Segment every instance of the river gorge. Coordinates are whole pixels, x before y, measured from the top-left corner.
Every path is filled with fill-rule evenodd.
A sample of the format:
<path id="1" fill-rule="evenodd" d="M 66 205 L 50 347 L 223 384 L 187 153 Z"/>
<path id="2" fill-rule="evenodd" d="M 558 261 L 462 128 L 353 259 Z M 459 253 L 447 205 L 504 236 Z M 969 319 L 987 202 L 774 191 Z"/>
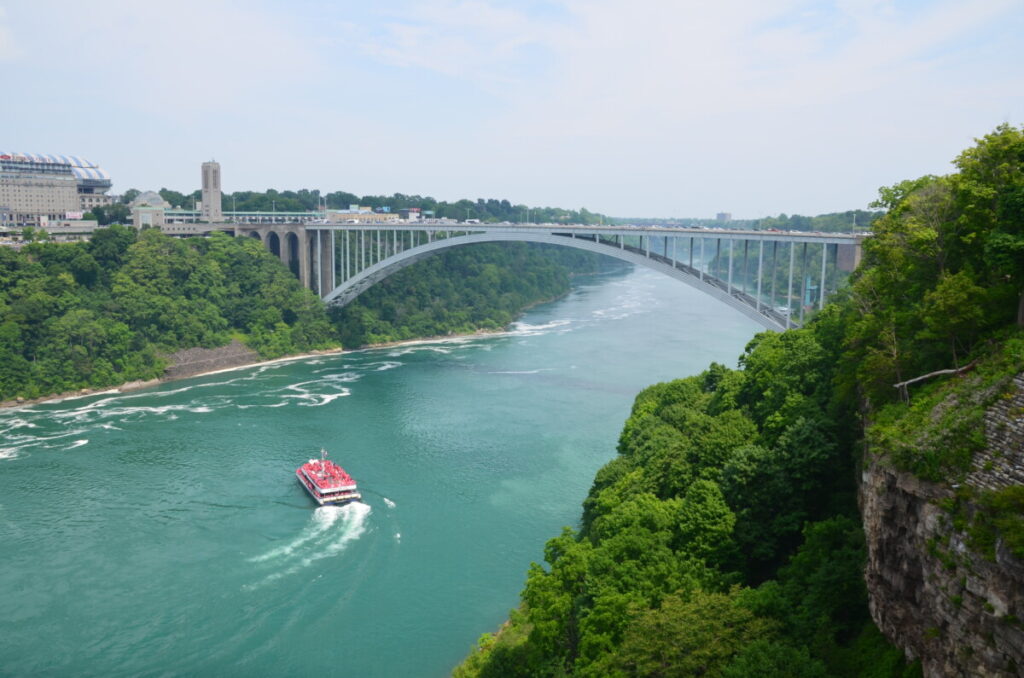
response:
<path id="1" fill-rule="evenodd" d="M 123 394 L 109 393 L 0 411 L 0 666 L 13 675 L 304 675 L 345 672 L 366 676 L 444 676 L 468 652 L 479 634 L 496 628 L 516 604 L 530 562 L 542 559 L 544 541 L 576 522 L 595 471 L 615 455 L 616 441 L 637 392 L 649 384 L 701 372 L 712 360 L 732 365 L 758 327 L 737 312 L 679 283 L 638 269 L 580 277 L 567 297 L 532 309 L 505 333 L 345 353 L 234 370 Z M 363 503 L 317 509 L 295 480 L 294 469 L 324 448 L 359 481 Z"/>

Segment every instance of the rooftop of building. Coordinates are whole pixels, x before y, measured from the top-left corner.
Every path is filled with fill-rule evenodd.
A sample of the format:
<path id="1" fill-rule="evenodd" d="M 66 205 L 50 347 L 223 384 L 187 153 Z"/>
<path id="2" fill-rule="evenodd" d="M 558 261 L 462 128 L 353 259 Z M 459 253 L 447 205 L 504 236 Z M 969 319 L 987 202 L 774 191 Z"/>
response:
<path id="1" fill-rule="evenodd" d="M 142 191 L 131 203 L 131 207 L 142 207 L 171 208 L 170 203 L 163 199 L 161 195 L 155 191 Z"/>
<path id="2" fill-rule="evenodd" d="M 70 167 L 72 174 L 78 179 L 85 180 L 110 181 L 110 175 L 96 164 L 78 156 L 72 156 L 60 154 L 46 154 L 9 151 L 0 151 L 0 160 L 18 162 L 62 165 Z"/>

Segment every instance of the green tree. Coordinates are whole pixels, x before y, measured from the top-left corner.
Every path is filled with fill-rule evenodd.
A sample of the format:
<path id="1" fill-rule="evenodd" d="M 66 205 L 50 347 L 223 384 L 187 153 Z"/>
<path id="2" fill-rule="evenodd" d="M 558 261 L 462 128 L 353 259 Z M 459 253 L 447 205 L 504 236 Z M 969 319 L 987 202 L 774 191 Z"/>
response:
<path id="1" fill-rule="evenodd" d="M 609 675 L 648 676 L 662 678 L 700 676 L 720 676 L 744 647 L 756 641 L 769 638 L 775 628 L 770 621 L 757 618 L 751 611 L 738 604 L 738 592 L 734 590 L 727 594 L 694 591 L 689 597 L 667 596 L 659 608 L 642 612 L 629 624 L 620 650 L 609 662 Z"/>
<path id="2" fill-rule="evenodd" d="M 960 356 L 969 351 L 979 333 L 984 317 L 985 290 L 972 282 L 971 278 L 963 270 L 954 274 L 943 273 L 935 287 L 924 294 L 921 310 L 924 329 L 917 334 L 918 339 L 945 339 L 948 343 L 954 366 L 958 366 Z"/>
<path id="3" fill-rule="evenodd" d="M 980 273 L 984 272 L 986 283 L 997 293 L 1004 291 L 1015 303 L 1015 320 L 1018 326 L 1024 326 L 1024 130 L 1003 123 L 960 155 L 956 161 L 959 172 L 955 177 L 953 194 L 961 214 L 955 223 L 962 236 L 953 255 L 962 258 L 965 265 Z"/>

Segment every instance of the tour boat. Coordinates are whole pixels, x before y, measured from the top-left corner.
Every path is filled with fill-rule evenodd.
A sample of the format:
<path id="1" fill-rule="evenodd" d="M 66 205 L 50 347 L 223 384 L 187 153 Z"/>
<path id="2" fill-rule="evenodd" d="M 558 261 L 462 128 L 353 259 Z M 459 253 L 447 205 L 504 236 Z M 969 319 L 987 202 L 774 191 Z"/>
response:
<path id="1" fill-rule="evenodd" d="M 314 499 L 321 505 L 341 505 L 360 500 L 361 496 L 357 489 L 356 482 L 344 469 L 327 458 L 326 450 L 322 449 L 320 460 L 311 459 L 296 470 L 296 475 L 299 481 Z"/>

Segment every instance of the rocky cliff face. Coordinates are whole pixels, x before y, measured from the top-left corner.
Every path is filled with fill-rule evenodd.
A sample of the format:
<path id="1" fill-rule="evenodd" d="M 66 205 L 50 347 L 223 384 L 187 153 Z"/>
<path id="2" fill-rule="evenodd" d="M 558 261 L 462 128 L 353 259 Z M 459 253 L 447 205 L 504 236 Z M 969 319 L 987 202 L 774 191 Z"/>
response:
<path id="1" fill-rule="evenodd" d="M 1024 675 L 1024 563 L 1012 555 L 1000 539 L 996 541 L 994 559 L 969 546 L 969 537 L 962 521 L 956 521 L 948 508 L 957 488 L 926 482 L 887 466 L 883 455 L 872 454 L 861 480 L 860 500 L 868 548 L 867 581 L 872 616 L 882 632 L 911 658 L 921 658 L 925 676 L 982 676 L 1011 677 Z M 987 411 L 985 421 L 987 449 L 976 457 L 965 484 L 979 490 L 995 490 L 1024 483 L 1024 375 L 1017 375 L 1012 392 Z M 961 510 L 967 517 L 978 508 L 967 503 Z"/>
<path id="2" fill-rule="evenodd" d="M 245 346 L 237 340 L 232 340 L 228 345 L 212 349 L 194 348 L 180 350 L 168 356 L 170 365 L 165 369 L 164 378 L 180 378 L 200 374 L 211 371 L 250 364 L 259 360 L 258 354 Z"/>

